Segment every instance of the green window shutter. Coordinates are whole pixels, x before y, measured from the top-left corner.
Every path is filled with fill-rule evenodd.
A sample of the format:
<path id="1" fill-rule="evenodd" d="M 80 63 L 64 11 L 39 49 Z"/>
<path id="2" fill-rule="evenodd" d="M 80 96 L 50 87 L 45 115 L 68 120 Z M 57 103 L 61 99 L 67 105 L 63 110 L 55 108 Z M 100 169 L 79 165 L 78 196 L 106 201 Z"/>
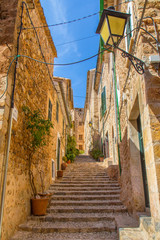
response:
<path id="1" fill-rule="evenodd" d="M 106 87 L 104 87 L 102 92 L 101 95 L 101 104 L 102 114 L 102 118 L 104 116 L 106 109 Z"/>
<path id="2" fill-rule="evenodd" d="M 128 35 L 127 35 L 127 47 L 129 51 L 130 41 L 131 40 L 131 36 L 133 35 L 131 34 L 131 30 L 133 30 L 131 29 L 131 17 L 128 20 L 126 28 L 127 27 L 127 33 Z M 130 14 L 130 8 L 128 13 Z M 129 33 L 129 34 L 128 33 Z"/>

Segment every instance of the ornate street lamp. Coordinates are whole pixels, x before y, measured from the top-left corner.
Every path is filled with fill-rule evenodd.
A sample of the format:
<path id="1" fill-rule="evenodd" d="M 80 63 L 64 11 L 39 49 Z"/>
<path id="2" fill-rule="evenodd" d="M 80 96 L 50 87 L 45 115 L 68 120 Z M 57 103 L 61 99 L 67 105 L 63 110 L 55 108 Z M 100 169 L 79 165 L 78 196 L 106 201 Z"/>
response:
<path id="1" fill-rule="evenodd" d="M 120 50 L 121 52 L 122 50 L 122 57 L 128 57 L 134 67 L 139 74 L 143 74 L 144 73 L 144 69 L 143 68 L 144 62 L 137 58 L 120 48 L 118 46 L 123 38 L 124 34 L 125 27 L 128 19 L 130 16 L 130 14 L 115 11 L 114 7 L 109 7 L 108 9 L 104 9 L 98 26 L 96 33 L 100 34 L 103 40 L 105 45 L 111 46 Z"/>
<path id="2" fill-rule="evenodd" d="M 92 126 L 92 122 L 90 120 L 89 125 L 90 129 Z"/>
<path id="3" fill-rule="evenodd" d="M 125 28 L 127 21 L 130 16 L 130 14 L 128 14 L 120 12 L 114 10 L 114 7 L 111 7 L 107 9 L 104 9 L 98 26 L 96 33 L 99 33 L 101 36 L 106 46 L 107 45 L 108 45 L 116 47 L 118 46 L 123 37 Z"/>

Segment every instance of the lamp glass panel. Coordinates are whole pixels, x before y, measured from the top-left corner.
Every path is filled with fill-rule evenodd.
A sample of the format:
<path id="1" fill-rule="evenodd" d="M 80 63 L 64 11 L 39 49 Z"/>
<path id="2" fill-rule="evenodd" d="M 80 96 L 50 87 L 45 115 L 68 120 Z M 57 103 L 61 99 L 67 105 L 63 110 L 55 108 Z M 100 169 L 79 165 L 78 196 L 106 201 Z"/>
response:
<path id="1" fill-rule="evenodd" d="M 102 26 L 100 32 L 100 34 L 104 42 L 105 43 L 106 43 L 108 39 L 110 34 L 107 21 L 106 18 L 105 18 Z"/>
<path id="2" fill-rule="evenodd" d="M 111 33 L 111 34 L 116 35 L 122 36 L 123 34 L 126 20 L 123 18 L 122 18 L 111 16 L 108 15 L 108 19 L 110 27 Z"/>
<path id="3" fill-rule="evenodd" d="M 116 36 L 112 36 L 112 38 L 110 37 L 109 41 L 108 42 L 109 45 L 113 45 L 113 42 L 114 40 L 114 43 L 117 43 L 119 39 L 120 38 Z M 113 38 L 113 40 L 111 39 Z"/>

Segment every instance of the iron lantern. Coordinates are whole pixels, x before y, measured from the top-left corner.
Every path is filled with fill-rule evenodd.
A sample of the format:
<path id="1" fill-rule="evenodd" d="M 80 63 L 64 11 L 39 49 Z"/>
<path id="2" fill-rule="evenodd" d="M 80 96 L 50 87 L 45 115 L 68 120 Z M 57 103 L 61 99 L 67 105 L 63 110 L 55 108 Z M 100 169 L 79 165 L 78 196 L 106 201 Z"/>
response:
<path id="1" fill-rule="evenodd" d="M 92 126 L 92 122 L 90 120 L 89 125 L 90 129 Z"/>
<path id="2" fill-rule="evenodd" d="M 98 26 L 96 33 L 100 34 L 103 40 L 105 45 L 108 45 L 116 47 L 118 46 L 123 37 L 125 28 L 127 21 L 130 16 L 130 14 L 115 11 L 114 7 L 109 7 L 108 9 L 104 9 Z"/>

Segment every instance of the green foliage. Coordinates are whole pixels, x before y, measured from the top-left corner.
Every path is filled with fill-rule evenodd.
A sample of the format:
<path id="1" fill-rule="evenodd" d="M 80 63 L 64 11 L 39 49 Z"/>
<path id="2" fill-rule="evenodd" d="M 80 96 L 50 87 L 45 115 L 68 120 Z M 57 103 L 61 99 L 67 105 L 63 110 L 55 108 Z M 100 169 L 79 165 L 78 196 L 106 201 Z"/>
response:
<path id="1" fill-rule="evenodd" d="M 80 153 L 80 150 L 76 148 L 76 155 L 77 157 Z"/>
<path id="2" fill-rule="evenodd" d="M 79 154 L 83 154 L 84 152 L 84 150 L 79 150 Z"/>
<path id="3" fill-rule="evenodd" d="M 62 159 L 64 162 L 67 162 L 68 160 L 66 156 L 63 156 Z"/>
<path id="4" fill-rule="evenodd" d="M 92 149 L 90 153 L 93 158 L 97 160 L 98 160 L 99 156 L 101 155 L 101 151 L 98 149 Z"/>
<path id="5" fill-rule="evenodd" d="M 29 107 L 25 106 L 22 107 L 24 114 L 25 112 L 26 122 L 26 129 L 28 129 L 30 136 L 30 150 L 36 151 L 39 148 L 46 145 L 46 136 L 50 136 L 50 128 L 53 128 L 53 125 L 50 120 L 45 120 L 39 110 L 36 110 L 32 112 Z"/>
<path id="6" fill-rule="evenodd" d="M 68 160 L 71 160 L 71 162 L 74 162 L 74 160 L 77 154 L 76 145 L 76 141 L 74 136 L 72 136 L 68 135 L 67 138 L 67 147 L 66 156 Z"/>
<path id="7" fill-rule="evenodd" d="M 53 128 L 53 125 L 50 120 L 45 120 L 39 110 L 31 111 L 29 107 L 27 106 L 23 106 L 22 109 L 25 115 L 25 124 L 27 131 L 27 133 L 26 133 L 28 137 L 27 142 L 28 151 L 27 154 L 29 166 L 28 172 L 29 170 L 29 174 L 30 184 L 35 198 L 37 195 L 37 190 L 35 185 L 35 181 L 32 167 L 36 162 L 37 164 L 37 158 L 34 162 L 33 156 L 37 150 L 41 147 L 45 146 L 47 143 L 47 141 L 46 136 L 50 136 L 50 128 Z M 42 174 L 43 170 L 39 172 L 40 175 L 42 191 L 43 193 L 44 188 L 43 179 L 44 181 L 44 176 Z"/>

